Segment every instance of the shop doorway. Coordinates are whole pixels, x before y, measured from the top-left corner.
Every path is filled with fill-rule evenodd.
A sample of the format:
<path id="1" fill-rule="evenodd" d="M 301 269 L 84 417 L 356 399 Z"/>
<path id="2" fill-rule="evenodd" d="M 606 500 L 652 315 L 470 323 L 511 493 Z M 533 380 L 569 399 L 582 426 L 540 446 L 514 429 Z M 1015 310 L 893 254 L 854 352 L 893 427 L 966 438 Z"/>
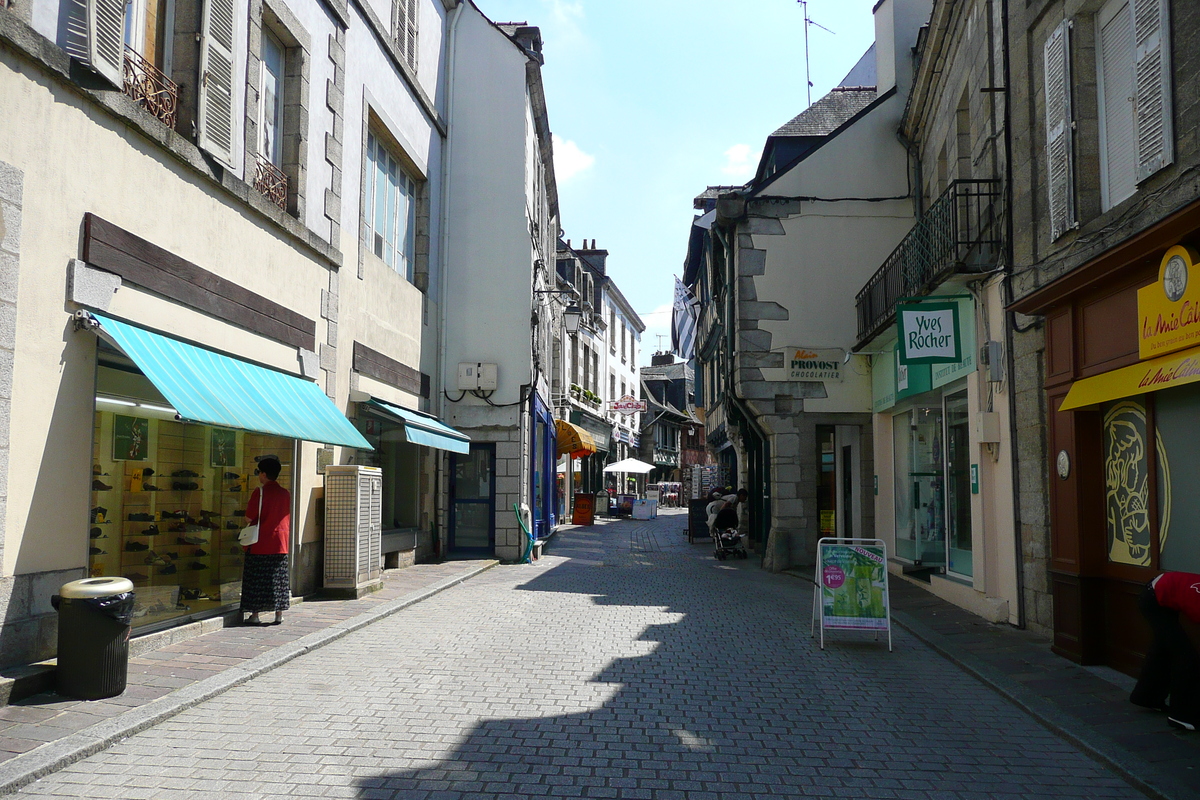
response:
<path id="1" fill-rule="evenodd" d="M 821 537 L 853 538 L 863 535 L 861 523 L 862 515 L 861 481 L 855 478 L 861 474 L 861 430 L 859 426 L 847 425 L 820 425 L 816 427 L 818 470 L 818 515 Z"/>
<path id="2" fill-rule="evenodd" d="M 969 413 L 967 390 L 961 389 L 921 403 L 895 416 L 893 426 L 896 485 L 896 555 L 919 566 L 969 577 L 973 574 L 971 487 L 972 458 L 969 437 Z"/>
<path id="3" fill-rule="evenodd" d="M 449 552 L 464 554 L 490 554 L 494 552 L 495 540 L 495 445 L 491 443 L 472 443 L 468 454 L 451 454 L 451 508 L 448 542 Z"/>

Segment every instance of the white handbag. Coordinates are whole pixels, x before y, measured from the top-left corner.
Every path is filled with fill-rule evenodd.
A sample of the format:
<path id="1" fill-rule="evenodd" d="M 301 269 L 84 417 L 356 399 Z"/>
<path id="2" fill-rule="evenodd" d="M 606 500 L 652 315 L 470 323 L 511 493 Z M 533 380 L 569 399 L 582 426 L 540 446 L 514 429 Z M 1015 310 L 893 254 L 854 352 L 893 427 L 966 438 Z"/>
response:
<path id="1" fill-rule="evenodd" d="M 258 542 L 259 536 L 259 524 L 261 523 L 262 511 L 263 497 L 265 493 L 265 487 L 260 487 L 260 502 L 258 520 L 255 524 L 249 525 L 241 529 L 238 538 L 240 545 L 248 547 Z"/>

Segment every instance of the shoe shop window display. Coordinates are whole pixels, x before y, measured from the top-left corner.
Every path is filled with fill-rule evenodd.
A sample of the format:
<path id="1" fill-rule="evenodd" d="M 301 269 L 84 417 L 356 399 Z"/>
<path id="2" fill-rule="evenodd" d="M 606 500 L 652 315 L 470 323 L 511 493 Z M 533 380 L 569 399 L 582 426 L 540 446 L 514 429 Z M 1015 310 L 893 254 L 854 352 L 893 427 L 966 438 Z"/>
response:
<path id="1" fill-rule="evenodd" d="M 247 520 L 250 525 L 257 525 L 257 540 L 245 548 L 246 552 L 241 595 L 241 611 L 251 615 L 243 622 L 248 625 L 281 624 L 284 612 L 290 607 L 290 586 L 288 560 L 288 548 L 290 533 L 291 494 L 277 480 L 282 468 L 280 460 L 271 454 L 259 458 L 256 473 L 260 485 L 251 495 L 247 508 Z M 274 620 L 270 623 L 263 622 L 259 614 L 265 611 L 274 611 Z"/>
<path id="2" fill-rule="evenodd" d="M 1166 712 L 1169 725 L 1194 732 L 1200 724 L 1200 657 L 1180 618 L 1181 613 L 1193 622 L 1200 626 L 1200 574 L 1177 572 L 1164 572 L 1149 583 L 1139 598 L 1139 608 L 1152 629 L 1153 639 L 1146 656 L 1140 677 L 1130 699 L 1133 704 Z"/>
<path id="3" fill-rule="evenodd" d="M 148 630 L 234 609 L 239 601 L 244 555 L 237 536 L 246 523 L 255 454 L 292 452 L 293 441 L 276 436 L 177 421 L 173 409 L 142 375 L 100 364 L 98 374 L 91 483 L 92 499 L 89 523 L 89 570 L 93 577 L 124 576 L 135 585 L 134 626 Z M 290 468 L 284 465 L 282 481 L 290 479 Z"/>

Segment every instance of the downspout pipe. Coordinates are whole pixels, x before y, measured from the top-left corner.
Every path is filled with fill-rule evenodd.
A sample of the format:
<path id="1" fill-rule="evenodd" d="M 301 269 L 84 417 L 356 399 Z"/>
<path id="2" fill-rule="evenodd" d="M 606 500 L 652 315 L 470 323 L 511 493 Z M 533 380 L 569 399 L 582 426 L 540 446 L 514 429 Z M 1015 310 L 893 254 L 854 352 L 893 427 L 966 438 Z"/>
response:
<path id="1" fill-rule="evenodd" d="M 434 390 L 438 400 L 438 417 L 445 420 L 448 400 L 444 385 L 446 372 L 445 357 L 447 293 L 449 265 L 450 168 L 454 127 L 453 116 L 457 28 L 466 0 L 460 0 L 451 14 L 446 37 L 447 60 L 445 102 L 445 113 L 447 133 L 442 151 L 441 173 L 440 254 L 441 267 L 438 284 L 438 316 Z M 442 500 L 443 484 L 449 456 L 439 455 L 439 460 L 434 477 L 434 541 L 435 555 L 441 555 L 443 551 L 441 536 L 448 531 L 437 524 L 439 506 Z M 449 525 L 449 510 L 447 506 L 445 521 Z"/>
<path id="2" fill-rule="evenodd" d="M 1015 357 L 1014 350 L 1015 312 L 1007 311 L 1005 328 L 1006 366 L 1008 373 L 1009 426 L 1012 452 L 1011 461 L 1013 491 L 1014 545 L 1016 563 L 1017 627 L 1024 630 L 1027 626 L 1027 615 L 1025 589 L 1024 543 L 1022 535 L 1020 491 L 1020 469 L 1017 444 L 1018 436 L 1015 382 Z M 1012 77 L 1009 52 L 1009 0 L 1000 0 L 1004 95 L 1005 207 L 1005 229 L 1006 241 L 1004 251 L 1006 270 L 1004 281 L 1006 304 L 1011 301 L 1012 289 L 1011 278 L 1014 267 L 1014 231 L 1012 186 L 1013 182 L 1011 124 Z"/>

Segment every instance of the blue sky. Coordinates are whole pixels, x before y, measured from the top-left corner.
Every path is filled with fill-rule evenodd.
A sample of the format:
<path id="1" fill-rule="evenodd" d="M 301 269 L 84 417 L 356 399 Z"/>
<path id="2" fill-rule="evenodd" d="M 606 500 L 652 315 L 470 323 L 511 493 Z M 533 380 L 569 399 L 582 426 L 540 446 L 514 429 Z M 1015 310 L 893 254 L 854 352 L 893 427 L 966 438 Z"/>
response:
<path id="1" fill-rule="evenodd" d="M 658 350 L 659 334 L 669 334 L 673 275 L 679 274 L 685 253 L 694 196 L 711 184 L 741 184 L 752 176 L 766 136 L 806 107 L 802 6 L 795 0 L 474 0 L 493 21 L 525 21 L 541 28 L 546 62 L 543 73 L 552 127 L 563 229 L 574 245 L 586 238 L 609 250 L 609 272 L 648 326 L 642 341 L 642 352 Z M 834 33 L 810 26 L 812 98 L 817 99 L 840 81 L 873 42 L 872 0 L 809 0 L 809 18 Z"/>

